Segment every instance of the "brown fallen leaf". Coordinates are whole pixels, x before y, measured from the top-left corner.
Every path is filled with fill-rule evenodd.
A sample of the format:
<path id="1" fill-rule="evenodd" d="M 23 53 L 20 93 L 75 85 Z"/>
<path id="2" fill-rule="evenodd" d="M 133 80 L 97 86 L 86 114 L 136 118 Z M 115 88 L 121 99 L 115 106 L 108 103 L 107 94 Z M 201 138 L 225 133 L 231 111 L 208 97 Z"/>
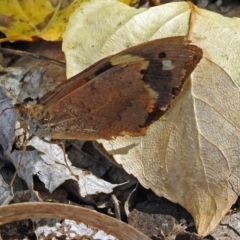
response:
<path id="1" fill-rule="evenodd" d="M 240 148 L 239 143 L 240 139 L 239 124 L 240 120 L 239 109 L 240 94 L 239 89 L 239 77 L 240 73 L 238 59 L 240 54 L 239 19 L 229 19 L 214 13 L 200 9 L 189 3 L 174 3 L 152 8 L 148 10 L 142 9 L 135 10 L 119 3 L 112 4 L 110 9 L 107 1 L 93 1 L 83 7 L 85 11 L 79 10 L 72 15 L 63 38 L 63 46 L 67 59 L 68 77 L 74 75 L 101 58 L 120 51 L 128 47 L 153 39 L 179 35 L 188 36 L 192 43 L 203 49 L 204 56 L 198 66 L 173 104 L 171 109 L 158 121 L 151 126 L 145 137 L 118 137 L 114 140 L 108 141 L 100 141 L 105 148 L 126 171 L 136 177 L 144 187 L 152 189 L 155 193 L 181 205 L 190 212 L 194 219 L 199 234 L 203 236 L 207 235 L 214 229 L 236 200 L 239 193 L 240 164 L 239 157 Z M 116 11 L 123 11 L 126 15 L 118 15 Z"/>
<path id="2" fill-rule="evenodd" d="M 149 240 L 147 236 L 128 225 L 120 221 L 113 218 L 94 211 L 89 209 L 70 205 L 63 204 L 49 203 L 23 203 L 21 204 L 15 204 L 1 207 L 0 218 L 0 225 L 19 220 L 31 218 L 59 218 L 70 219 L 75 221 L 82 222 L 86 224 L 105 231 L 106 233 L 111 234 L 116 237 L 120 240 L 130 239 L 134 239 Z"/>

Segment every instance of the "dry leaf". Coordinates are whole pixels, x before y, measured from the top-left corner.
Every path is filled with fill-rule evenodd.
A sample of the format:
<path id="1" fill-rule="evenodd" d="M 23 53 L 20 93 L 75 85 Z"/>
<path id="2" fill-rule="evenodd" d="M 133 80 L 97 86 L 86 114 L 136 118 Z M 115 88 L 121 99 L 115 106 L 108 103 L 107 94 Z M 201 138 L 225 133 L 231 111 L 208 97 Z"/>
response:
<path id="1" fill-rule="evenodd" d="M 81 10 L 77 10 L 71 17 L 64 36 L 63 46 L 67 59 L 69 77 L 81 71 L 88 66 L 100 59 L 134 45 L 153 39 L 179 35 L 188 36 L 192 43 L 202 48 L 204 53 L 204 57 L 185 85 L 183 90 L 176 99 L 171 109 L 158 121 L 150 127 L 145 137 L 119 137 L 111 141 L 101 141 L 106 149 L 125 170 L 136 177 L 144 187 L 152 189 L 155 193 L 181 205 L 191 213 L 194 218 L 196 227 L 200 235 L 205 236 L 212 231 L 237 199 L 240 191 L 239 184 L 240 163 L 239 158 L 240 148 L 239 144 L 240 138 L 239 125 L 240 121 L 239 108 L 240 97 L 239 86 L 240 69 L 238 61 L 240 53 L 240 37 L 238 28 L 240 21 L 236 18 L 229 19 L 222 16 L 196 7 L 189 3 L 173 3 L 149 9 L 132 9 L 127 6 L 116 2 L 99 0 L 85 5 Z M 111 7 L 108 2 L 112 2 Z"/>
<path id="2" fill-rule="evenodd" d="M 120 26 L 126 24 L 136 13 L 140 13 L 145 11 L 147 9 L 137 9 L 131 8 L 124 4 L 118 3 L 116 7 L 112 4 L 116 1 L 112 0 L 108 0 L 106 1 L 92 1 L 91 0 L 92 4 L 84 4 L 84 13 L 79 9 L 77 13 L 72 16 L 69 20 L 68 28 L 63 37 L 63 47 L 65 54 L 67 62 L 67 69 L 68 77 L 76 75 L 76 74 L 98 60 L 106 56 L 114 53 L 120 51 L 120 47 L 117 46 L 118 43 L 124 50 L 124 36 L 122 39 L 118 39 L 117 45 L 115 41 L 109 50 L 101 52 L 101 48 L 103 48 L 105 41 L 111 37 L 112 33 L 116 31 Z M 103 26 L 98 25 L 98 29 L 96 32 L 96 24 L 103 21 L 103 19 L 108 22 L 106 26 L 106 21 Z M 79 16 L 79 20 L 85 25 L 80 24 L 76 24 L 76 20 L 74 16 Z M 108 15 L 106 20 L 106 11 Z M 81 54 L 77 54 L 79 50 Z M 88 48 L 88 51 L 83 50 Z M 91 41 L 88 40 L 90 36 Z M 79 42 L 78 38 L 81 39 Z M 108 52 L 111 50 L 113 52 Z M 74 39 L 71 37 L 74 36 Z M 88 53 L 91 51 L 91 54 Z"/>
<path id="3" fill-rule="evenodd" d="M 107 194 L 112 192 L 114 187 L 119 186 L 118 184 L 112 184 L 105 181 L 96 177 L 90 173 L 76 168 L 72 166 L 70 161 L 66 159 L 73 173 L 78 176 L 79 180 L 75 178 L 66 166 L 63 156 L 63 151 L 58 145 L 54 144 L 50 144 L 45 142 L 37 137 L 32 138 L 27 144 L 33 146 L 37 150 L 30 151 L 25 151 L 22 156 L 22 151 L 14 151 L 10 155 L 13 164 L 17 168 L 20 158 L 22 157 L 22 163 L 21 167 L 18 172 L 19 177 L 25 181 L 27 185 L 29 190 L 34 191 L 33 176 L 37 176 L 42 183 L 44 183 L 45 188 L 52 192 L 63 183 L 68 180 L 72 180 L 71 186 L 79 192 L 75 192 L 75 194 L 82 197 L 82 198 L 99 193 L 105 193 Z M 37 151 L 38 149 L 39 153 Z"/>
<path id="4" fill-rule="evenodd" d="M 23 41 L 31 41 L 37 38 L 41 38 L 52 41 L 61 40 L 61 35 L 65 28 L 67 22 L 70 15 L 80 4 L 87 0 L 75 0 L 69 1 L 65 0 L 61 1 L 43 0 L 33 1 L 35 0 L 26 0 L 22 1 L 16 0 L 2 0 L 0 3 L 0 31 L 6 34 L 7 38 L 1 39 L 0 38 L 0 42 L 25 40 Z"/>
<path id="5" fill-rule="evenodd" d="M 15 41 L 32 41 L 37 38 L 41 38 L 50 41 L 60 41 L 62 38 L 62 34 L 68 21 L 69 17 L 73 11 L 77 8 L 83 3 L 90 0 L 63 0 L 59 1 L 47 0 L 26 0 L 22 1 L 18 0 L 2 0 L 0 3 L 0 29 L 7 37 L 0 40 L 0 42 Z M 120 0 L 126 4 L 131 5 L 136 4 L 136 0 Z"/>
<path id="6" fill-rule="evenodd" d="M 9 154 L 12 148 L 12 144 L 14 137 L 14 128 L 16 120 L 16 113 L 14 109 L 10 99 L 8 99 L 3 89 L 0 86 L 0 130 L 1 128 L 0 135 L 0 145 L 2 148 L 0 152 L 0 154 L 4 156 L 5 155 Z M 8 125 L 5 125 L 7 121 Z"/>
<path id="7" fill-rule="evenodd" d="M 12 189 L 10 189 L 8 184 L 4 181 L 3 177 L 0 174 L 0 194 L 1 192 L 0 199 L 0 203 L 1 207 L 3 205 L 8 205 L 10 201 L 11 202 L 13 198 Z"/>
<path id="8" fill-rule="evenodd" d="M 82 222 L 93 227 L 103 231 L 114 236 L 120 240 L 133 239 L 150 240 L 147 236 L 135 229 L 125 223 L 113 218 L 89 209 L 66 204 L 46 203 L 23 203 L 21 204 L 15 204 L 1 207 L 0 218 L 0 225 L 19 220 L 31 218 L 51 218 L 49 217 L 58 218 L 69 219 L 73 220 L 77 222 Z M 103 239 L 98 232 L 96 239 Z M 72 228 L 73 231 L 78 229 L 77 228 Z M 106 234 L 101 234 L 102 237 Z"/>
<path id="9" fill-rule="evenodd" d="M 240 235 L 240 226 L 239 222 L 240 216 L 240 212 L 235 212 L 237 213 L 232 213 L 228 215 L 227 214 L 224 218 L 211 234 L 211 236 L 215 239 L 238 239 Z"/>
<path id="10" fill-rule="evenodd" d="M 117 238 L 111 235 L 108 235 L 103 231 L 99 229 L 95 229 L 88 226 L 83 223 L 78 223 L 74 221 L 66 219 L 66 220 L 60 222 L 56 222 L 56 224 L 52 226 L 44 225 L 46 226 L 37 226 L 35 232 L 39 240 L 40 239 L 58 239 L 56 238 L 75 239 L 79 238 L 82 239 L 91 239 L 112 240 L 118 240 Z"/>

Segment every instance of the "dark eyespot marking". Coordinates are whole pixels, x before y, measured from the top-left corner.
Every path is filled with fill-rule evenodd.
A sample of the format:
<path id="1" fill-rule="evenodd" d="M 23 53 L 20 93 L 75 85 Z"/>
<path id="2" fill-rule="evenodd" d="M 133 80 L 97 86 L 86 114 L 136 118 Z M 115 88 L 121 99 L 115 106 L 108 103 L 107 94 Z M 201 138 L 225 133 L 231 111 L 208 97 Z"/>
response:
<path id="1" fill-rule="evenodd" d="M 176 96 L 180 93 L 181 90 L 179 88 L 175 87 L 172 89 L 172 94 Z"/>
<path id="2" fill-rule="evenodd" d="M 166 57 L 166 53 L 164 52 L 160 52 L 162 53 L 159 53 L 158 57 L 161 58 L 165 58 Z"/>

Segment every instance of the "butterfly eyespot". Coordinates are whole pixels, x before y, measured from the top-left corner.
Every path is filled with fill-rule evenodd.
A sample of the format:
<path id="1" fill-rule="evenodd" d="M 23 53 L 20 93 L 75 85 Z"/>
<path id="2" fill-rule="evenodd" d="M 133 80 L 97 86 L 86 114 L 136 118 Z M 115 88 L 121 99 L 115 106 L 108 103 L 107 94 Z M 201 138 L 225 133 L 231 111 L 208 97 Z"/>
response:
<path id="1" fill-rule="evenodd" d="M 166 53 L 164 52 L 160 52 L 162 53 L 159 53 L 158 57 L 161 58 L 165 58 L 166 57 Z"/>
<path id="2" fill-rule="evenodd" d="M 94 73 L 94 76 L 91 77 L 94 77 L 103 73 L 107 70 L 111 68 L 111 66 L 112 66 L 110 62 L 108 62 L 105 64 Z"/>
<path id="3" fill-rule="evenodd" d="M 172 89 L 172 94 L 176 96 L 180 93 L 181 90 L 179 88 L 175 87 Z"/>

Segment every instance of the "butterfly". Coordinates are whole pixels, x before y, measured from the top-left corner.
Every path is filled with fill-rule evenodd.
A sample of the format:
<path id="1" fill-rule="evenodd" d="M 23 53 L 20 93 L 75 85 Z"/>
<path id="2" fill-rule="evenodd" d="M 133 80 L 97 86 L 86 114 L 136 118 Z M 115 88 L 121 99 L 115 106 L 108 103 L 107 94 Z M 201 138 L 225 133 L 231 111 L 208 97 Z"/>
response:
<path id="1" fill-rule="evenodd" d="M 30 106 L 22 105 L 16 106 L 18 116 L 28 124 L 32 133 L 40 137 L 44 137 L 50 135 L 52 139 L 78 139 L 85 140 L 108 139 L 113 139 L 118 136 L 123 136 L 127 135 L 132 137 L 145 135 L 147 130 L 150 125 L 164 115 L 164 114 L 171 106 L 172 102 L 182 89 L 184 87 L 184 83 L 200 61 L 203 55 L 201 48 L 191 44 L 182 36 L 177 36 L 149 41 L 127 49 L 116 54 L 105 58 L 95 63 L 80 73 L 61 84 L 53 91 L 48 93 L 39 100 L 38 103 Z"/>

